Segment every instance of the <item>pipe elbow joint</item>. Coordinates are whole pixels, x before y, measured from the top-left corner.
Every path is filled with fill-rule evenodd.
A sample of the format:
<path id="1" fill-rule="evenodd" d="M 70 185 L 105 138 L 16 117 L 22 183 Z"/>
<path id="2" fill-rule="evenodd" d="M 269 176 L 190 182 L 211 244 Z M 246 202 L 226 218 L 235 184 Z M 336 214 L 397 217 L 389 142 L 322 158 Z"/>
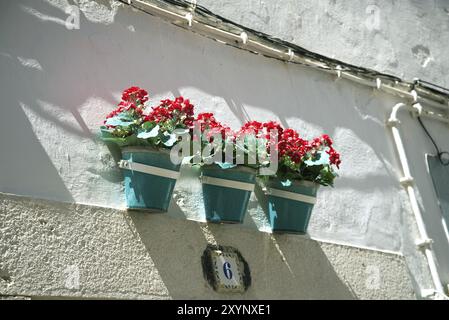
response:
<path id="1" fill-rule="evenodd" d="M 414 183 L 414 178 L 410 176 L 405 176 L 401 178 L 400 179 L 400 184 L 405 188 L 413 185 Z"/>
<path id="2" fill-rule="evenodd" d="M 387 126 L 392 127 L 397 127 L 400 123 L 400 121 L 395 117 L 390 117 L 387 121 L 387 123 L 386 121 Z"/>

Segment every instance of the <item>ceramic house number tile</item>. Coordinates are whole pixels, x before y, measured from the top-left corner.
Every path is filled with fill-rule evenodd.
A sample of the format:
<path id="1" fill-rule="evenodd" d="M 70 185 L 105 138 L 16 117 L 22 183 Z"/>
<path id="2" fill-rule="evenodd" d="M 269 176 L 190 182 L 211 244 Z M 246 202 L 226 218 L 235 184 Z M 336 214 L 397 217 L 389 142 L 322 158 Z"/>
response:
<path id="1" fill-rule="evenodd" d="M 240 265 L 238 255 L 232 252 L 225 252 L 218 250 L 211 251 L 213 263 L 217 286 L 217 291 L 224 292 L 244 292 L 244 289 L 242 277 L 242 272 L 240 269 Z"/>
<path id="2" fill-rule="evenodd" d="M 229 246 L 208 245 L 204 251 L 201 259 L 203 268 L 203 273 L 206 279 L 215 291 L 222 293 L 242 293 L 246 291 L 251 284 L 251 276 L 249 266 L 243 257 L 237 249 Z"/>

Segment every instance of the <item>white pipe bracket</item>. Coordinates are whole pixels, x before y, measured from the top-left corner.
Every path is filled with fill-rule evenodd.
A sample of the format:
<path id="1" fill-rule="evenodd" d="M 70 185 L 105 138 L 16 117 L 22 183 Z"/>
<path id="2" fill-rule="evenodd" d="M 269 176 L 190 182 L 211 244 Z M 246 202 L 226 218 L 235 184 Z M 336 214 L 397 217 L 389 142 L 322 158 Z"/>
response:
<path id="1" fill-rule="evenodd" d="M 341 79 L 341 71 L 342 69 L 340 65 L 337 65 L 336 68 L 337 80 L 340 79 Z"/>
<path id="2" fill-rule="evenodd" d="M 423 115 L 422 114 L 423 108 L 421 104 L 417 102 L 415 103 L 413 103 L 412 106 L 414 110 L 414 112 L 412 112 L 412 113 L 414 117 L 419 116 Z"/>
<path id="3" fill-rule="evenodd" d="M 400 121 L 396 118 L 394 118 L 390 117 L 386 122 L 387 126 L 391 127 L 395 127 L 399 125 L 400 123 Z"/>
<path id="4" fill-rule="evenodd" d="M 243 44 L 246 45 L 248 38 L 248 34 L 246 32 L 242 32 L 240 35 L 240 37 L 242 41 Z"/>
<path id="5" fill-rule="evenodd" d="M 418 94 L 415 90 L 411 90 L 410 93 L 412 95 L 413 99 L 413 104 L 417 103 L 418 101 Z"/>
<path id="6" fill-rule="evenodd" d="M 382 81 L 380 78 L 376 78 L 376 87 L 379 91 L 381 89 Z"/>
<path id="7" fill-rule="evenodd" d="M 431 245 L 433 244 L 433 239 L 427 238 L 423 239 L 419 239 L 415 241 L 415 245 L 416 245 L 418 249 L 431 249 Z"/>
<path id="8" fill-rule="evenodd" d="M 400 183 L 404 188 L 407 187 L 412 186 L 414 182 L 414 178 L 410 176 L 405 176 L 401 178 L 400 179 Z"/>
<path id="9" fill-rule="evenodd" d="M 192 12 L 191 14 L 190 12 L 186 14 L 185 17 L 185 18 L 188 22 L 189 27 L 193 26 L 192 25 L 193 17 Z"/>
<path id="10" fill-rule="evenodd" d="M 437 292 L 433 289 L 422 289 L 420 292 L 421 297 L 424 298 L 430 299 L 431 298 L 435 296 Z"/>
<path id="11" fill-rule="evenodd" d="M 288 48 L 288 50 L 287 55 L 289 56 L 289 60 L 287 61 L 291 61 L 293 60 L 295 55 L 292 49 L 290 48 Z"/>

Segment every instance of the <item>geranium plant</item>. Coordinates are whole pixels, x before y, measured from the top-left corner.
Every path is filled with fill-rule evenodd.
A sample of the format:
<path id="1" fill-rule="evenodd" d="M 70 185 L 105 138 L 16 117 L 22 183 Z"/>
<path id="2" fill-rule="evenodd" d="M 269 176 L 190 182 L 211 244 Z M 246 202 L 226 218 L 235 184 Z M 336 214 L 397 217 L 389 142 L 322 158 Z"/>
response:
<path id="1" fill-rule="evenodd" d="M 193 124 L 194 116 L 194 107 L 189 100 L 182 97 L 178 97 L 174 100 L 166 99 L 161 101 L 159 105 L 153 108 L 149 114 L 144 117 L 137 133 L 137 138 L 143 140 L 150 145 L 154 147 L 171 148 L 178 140 L 178 135 L 184 132 L 187 133 Z"/>
<path id="2" fill-rule="evenodd" d="M 194 107 L 189 100 L 182 97 L 178 97 L 173 100 L 168 99 L 162 100 L 158 106 L 152 108 L 148 114 L 145 113 L 146 103 L 149 99 L 147 91 L 138 87 L 130 87 L 123 92 L 122 99 L 117 108 L 107 115 L 104 124 L 101 128 L 102 139 L 107 142 L 112 142 L 117 144 L 122 147 L 127 146 L 150 146 L 158 148 L 171 148 L 178 140 L 175 130 L 180 129 L 189 130 L 193 123 L 194 117 Z"/>
<path id="3" fill-rule="evenodd" d="M 318 189 L 320 185 L 332 186 L 336 176 L 335 167 L 338 168 L 340 164 L 340 157 L 333 147 L 333 142 L 326 134 L 309 141 L 303 138 L 294 129 L 285 129 L 275 122 L 260 123 L 254 121 L 244 125 L 243 129 L 247 128 L 255 132 L 259 147 L 269 156 L 258 160 L 260 168 L 259 175 L 262 189 L 267 197 L 266 205 L 264 208 L 273 232 L 306 233 L 316 199 Z M 269 166 L 271 170 L 264 170 Z"/>
<path id="4" fill-rule="evenodd" d="M 272 152 L 277 150 L 277 137 L 279 133 L 282 133 L 282 127 L 277 123 L 273 121 L 263 123 L 256 121 L 250 121 L 245 123 L 235 135 L 236 149 L 245 153 L 245 164 L 258 168 L 270 166 L 270 155 L 271 157 L 271 161 L 277 161 L 276 154 L 271 155 Z"/>
<path id="5" fill-rule="evenodd" d="M 310 141 L 301 137 L 298 132 L 293 129 L 284 129 L 278 124 L 274 122 L 268 122 L 263 124 L 259 123 L 256 127 L 259 139 L 266 139 L 267 154 L 269 151 L 270 137 L 269 132 L 273 130 L 277 131 L 277 148 L 276 148 L 278 164 L 278 169 L 275 176 L 287 185 L 293 180 L 305 180 L 315 182 L 324 186 L 333 186 L 333 182 L 337 174 L 335 169 L 341 165 L 340 155 L 333 147 L 333 140 L 326 134 L 317 137 Z M 266 165 L 265 163 L 259 163 L 262 167 Z M 255 128 L 254 124 L 250 126 Z"/>
<path id="6" fill-rule="evenodd" d="M 101 136 L 104 141 L 111 142 L 120 146 L 120 160 L 117 165 L 123 170 L 126 203 L 129 210 L 148 210 L 152 212 L 167 212 L 170 203 L 176 181 L 179 176 L 180 163 L 175 163 L 171 158 L 171 150 L 181 138 L 181 133 L 188 133 L 193 123 L 194 117 L 194 107 L 189 100 L 179 96 L 173 100 L 167 99 L 160 101 L 159 105 L 151 108 L 147 108 L 148 92 L 138 87 L 130 87 L 123 92 L 121 101 L 115 110 L 108 114 L 101 129 Z"/>
<path id="7" fill-rule="evenodd" d="M 121 100 L 116 109 L 109 113 L 104 121 L 104 125 L 100 127 L 101 133 L 101 137 L 104 141 L 118 144 L 120 146 L 135 145 L 139 144 L 136 134 L 144 118 L 144 111 L 146 107 L 146 103 L 149 98 L 146 90 L 134 86 L 123 91 Z"/>
<path id="8" fill-rule="evenodd" d="M 224 169 L 234 167 L 233 156 L 234 152 L 231 150 L 227 158 L 225 153 L 227 145 L 232 146 L 234 139 L 234 133 L 229 127 L 217 121 L 213 113 L 199 113 L 195 120 L 196 126 L 197 126 L 193 132 L 193 144 L 197 143 L 201 148 L 193 148 L 195 163 L 198 164 L 211 164 L 215 163 Z"/>
<path id="9" fill-rule="evenodd" d="M 277 176 L 284 180 L 291 180 L 296 179 L 312 181 L 325 186 L 332 186 L 334 180 L 337 175 L 334 167 L 339 168 L 341 162 L 339 153 L 333 147 L 333 143 L 330 137 L 325 134 L 319 137 L 315 138 L 311 141 L 301 138 L 295 130 L 291 129 L 287 129 L 282 132 L 278 145 L 279 159 L 279 168 Z"/>
<path id="10" fill-rule="evenodd" d="M 245 163 L 246 145 L 244 139 L 240 139 L 230 128 L 218 122 L 211 112 L 198 115 L 195 131 L 200 131 L 201 143 L 202 150 L 201 157 L 201 178 L 205 211 L 207 221 L 218 223 L 243 223 L 247 209 L 251 193 L 255 186 L 257 172 L 256 167 L 252 168 L 248 168 L 248 163 Z"/>

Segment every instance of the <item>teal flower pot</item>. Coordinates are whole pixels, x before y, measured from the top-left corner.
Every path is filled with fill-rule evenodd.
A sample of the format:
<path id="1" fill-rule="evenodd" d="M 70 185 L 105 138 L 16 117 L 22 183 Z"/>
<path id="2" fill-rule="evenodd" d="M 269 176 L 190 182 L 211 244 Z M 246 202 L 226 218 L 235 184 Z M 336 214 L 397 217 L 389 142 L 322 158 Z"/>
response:
<path id="1" fill-rule="evenodd" d="M 247 167 L 239 166 L 228 169 L 223 169 L 216 165 L 210 165 L 208 166 L 203 166 L 201 179 L 202 183 L 203 196 L 206 218 L 209 222 L 218 223 L 242 223 L 246 213 L 250 196 L 255 184 L 256 174 L 255 170 Z"/>
<path id="2" fill-rule="evenodd" d="M 268 217 L 273 232 L 284 233 L 306 234 L 307 229 L 315 202 L 319 184 L 308 181 L 293 181 L 291 185 L 287 187 L 282 185 L 281 181 L 276 179 L 270 179 L 267 185 L 268 207 Z"/>
<path id="3" fill-rule="evenodd" d="M 139 147 L 127 147 L 122 149 L 122 159 L 118 165 L 123 169 L 126 201 L 128 209 L 147 210 L 153 212 L 167 212 L 176 182 L 177 177 L 179 176 L 180 164 L 174 165 L 170 159 L 170 151 Z"/>

